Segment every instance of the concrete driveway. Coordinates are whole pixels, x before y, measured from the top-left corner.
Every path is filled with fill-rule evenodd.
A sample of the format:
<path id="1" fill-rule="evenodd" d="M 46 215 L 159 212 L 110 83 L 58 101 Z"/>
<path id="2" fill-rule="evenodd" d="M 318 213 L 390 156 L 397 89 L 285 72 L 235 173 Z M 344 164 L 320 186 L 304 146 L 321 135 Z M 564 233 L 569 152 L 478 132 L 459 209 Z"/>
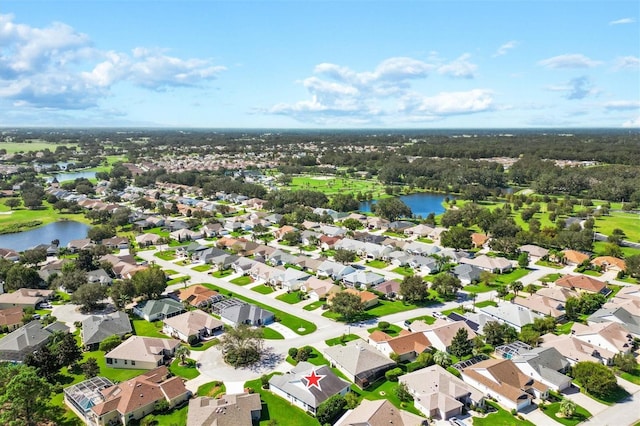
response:
<path id="1" fill-rule="evenodd" d="M 608 408 L 608 406 L 599 402 L 595 400 L 583 393 L 581 393 L 578 387 L 566 389 L 563 393 L 565 397 L 573 401 L 578 405 L 581 406 L 591 413 L 594 416 L 602 412 Z"/>
<path id="2" fill-rule="evenodd" d="M 74 332 L 76 328 L 73 323 L 77 321 L 82 321 L 92 314 L 85 314 L 81 313 L 79 309 L 79 305 L 71 304 L 65 304 L 63 305 L 53 305 L 51 315 L 56 317 L 58 321 L 64 322 L 68 326 L 70 327 L 70 331 Z"/>

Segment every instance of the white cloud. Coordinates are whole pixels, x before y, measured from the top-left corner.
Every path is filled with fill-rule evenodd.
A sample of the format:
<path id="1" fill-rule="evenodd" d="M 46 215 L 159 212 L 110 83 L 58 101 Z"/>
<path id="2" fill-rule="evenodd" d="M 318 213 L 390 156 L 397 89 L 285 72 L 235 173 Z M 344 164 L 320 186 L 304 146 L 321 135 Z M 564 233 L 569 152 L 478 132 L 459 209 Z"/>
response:
<path id="1" fill-rule="evenodd" d="M 402 121 L 427 121 L 441 119 L 449 115 L 466 114 L 485 111 L 493 107 L 492 94 L 487 90 L 479 89 L 466 92 L 444 92 L 430 97 L 416 91 L 413 87 L 414 80 L 427 78 L 430 72 L 435 70 L 440 74 L 458 77 L 472 77 L 476 66 L 468 61 L 469 55 L 465 54 L 448 64 L 435 64 L 408 57 L 393 57 L 380 62 L 373 70 L 358 72 L 341 65 L 329 63 L 321 63 L 314 67 L 314 75 L 304 79 L 300 82 L 310 94 L 310 99 L 289 103 L 279 103 L 267 109 L 257 109 L 256 112 L 289 116 L 300 121 L 318 124 L 368 124 L 386 121 L 395 123 Z"/>
<path id="2" fill-rule="evenodd" d="M 631 69 L 632 70 L 640 70 L 640 57 L 632 56 L 626 56 L 624 57 L 620 57 L 616 59 L 614 67 L 617 70 Z"/>
<path id="3" fill-rule="evenodd" d="M 609 22 L 609 25 L 613 25 L 630 24 L 635 22 L 635 19 L 633 18 L 624 18 L 620 19 L 612 21 Z"/>
<path id="4" fill-rule="evenodd" d="M 415 115 L 437 116 L 461 114 L 465 114 L 477 112 L 481 112 L 493 109 L 493 99 L 491 91 L 483 89 L 474 89 L 474 90 L 462 92 L 441 92 L 434 96 L 424 96 L 413 94 L 407 96 L 401 109 Z"/>
<path id="5" fill-rule="evenodd" d="M 464 54 L 458 58 L 450 63 L 443 65 L 438 68 L 438 72 L 441 74 L 456 78 L 465 78 L 469 79 L 474 77 L 477 66 L 469 61 L 470 55 L 468 54 Z"/>
<path id="6" fill-rule="evenodd" d="M 572 79 L 563 85 L 546 87 L 549 90 L 554 91 L 565 92 L 564 97 L 569 100 L 580 100 L 592 95 L 598 94 L 599 90 L 595 88 L 587 76 L 581 76 Z"/>
<path id="7" fill-rule="evenodd" d="M 40 108 L 83 109 L 96 106 L 101 99 L 109 95 L 110 88 L 119 82 L 128 81 L 140 87 L 157 90 L 175 86 L 196 86 L 213 79 L 226 68 L 214 65 L 209 59 L 183 59 L 170 56 L 161 51 L 135 47 L 131 54 L 112 51 L 101 51 L 93 46 L 88 36 L 63 23 L 57 23 L 41 28 L 15 23 L 13 15 L 0 15 L 0 45 L 2 49 L 0 59 L 0 97 L 10 99 L 16 106 L 30 106 Z"/>
<path id="8" fill-rule="evenodd" d="M 539 61 L 538 64 L 545 67 L 554 69 L 577 68 L 591 68 L 601 64 L 601 62 L 593 60 L 581 54 L 566 54 L 553 57 Z"/>
<path id="9" fill-rule="evenodd" d="M 518 42 L 514 40 L 507 42 L 500 46 L 496 52 L 491 56 L 495 57 L 502 56 L 508 53 L 508 51 L 509 51 L 518 46 Z"/>
<path id="10" fill-rule="evenodd" d="M 632 118 L 624 122 L 623 121 L 622 127 L 627 128 L 640 128 L 640 115 L 639 115 L 634 118 Z"/>
<path id="11" fill-rule="evenodd" d="M 628 100 L 619 100 L 617 101 L 611 101 L 607 102 L 603 105 L 606 110 L 629 110 L 640 109 L 640 101 Z"/>

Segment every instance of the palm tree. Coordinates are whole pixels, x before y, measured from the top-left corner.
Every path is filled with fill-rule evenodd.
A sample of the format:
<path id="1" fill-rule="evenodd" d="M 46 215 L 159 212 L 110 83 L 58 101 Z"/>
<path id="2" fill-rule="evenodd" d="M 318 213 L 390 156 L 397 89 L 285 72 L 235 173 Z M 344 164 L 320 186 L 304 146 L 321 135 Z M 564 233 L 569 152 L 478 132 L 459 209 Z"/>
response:
<path id="1" fill-rule="evenodd" d="M 185 360 L 190 354 L 190 349 L 186 346 L 181 344 L 176 348 L 175 352 L 175 356 L 180 359 L 180 365 L 184 365 L 186 364 Z"/>
<path id="2" fill-rule="evenodd" d="M 567 418 L 571 418 L 576 411 L 576 404 L 572 400 L 565 398 L 561 401 L 560 406 L 560 411 L 563 415 L 563 416 Z"/>
<path id="3" fill-rule="evenodd" d="M 523 290 L 524 287 L 521 281 L 516 281 L 511 284 L 511 290 L 515 293 L 513 294 L 517 297 L 518 292 Z"/>
<path id="4" fill-rule="evenodd" d="M 433 356 L 433 359 L 435 363 L 444 368 L 448 367 L 451 363 L 452 361 L 450 356 L 448 353 L 441 351 L 436 351 Z"/>

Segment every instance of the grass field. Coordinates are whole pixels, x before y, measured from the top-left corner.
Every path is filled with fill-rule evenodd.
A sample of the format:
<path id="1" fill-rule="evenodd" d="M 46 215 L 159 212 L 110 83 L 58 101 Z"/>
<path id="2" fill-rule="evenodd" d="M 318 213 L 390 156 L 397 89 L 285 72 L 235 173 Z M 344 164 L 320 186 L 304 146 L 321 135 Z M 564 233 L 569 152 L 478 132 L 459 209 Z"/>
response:
<path id="1" fill-rule="evenodd" d="M 372 179 L 368 180 L 364 179 L 345 178 L 341 177 L 337 178 L 333 176 L 297 176 L 292 178 L 292 182 L 285 188 L 293 190 L 311 190 L 321 192 L 327 195 L 332 195 L 342 193 L 349 193 L 354 194 L 360 192 L 364 194 L 371 193 L 374 199 L 388 196 L 384 191 L 384 187 L 378 180 Z"/>
<path id="2" fill-rule="evenodd" d="M 263 335 L 264 339 L 269 340 L 283 340 L 284 336 L 280 334 L 280 333 L 273 329 L 268 327 L 266 327 L 262 329 L 263 331 Z"/>
<path id="3" fill-rule="evenodd" d="M 51 223 L 66 220 L 75 221 L 90 224 L 90 221 L 85 218 L 83 214 L 72 214 L 62 213 L 52 208 L 50 204 L 45 201 L 42 209 L 32 210 L 26 209 L 21 207 L 13 211 L 2 202 L 0 202 L 0 230 L 0 234 L 25 231 L 31 229 Z"/>
<path id="4" fill-rule="evenodd" d="M 249 284 L 253 282 L 253 279 L 249 276 L 241 276 L 230 280 L 231 283 L 242 286 Z"/>
<path id="5" fill-rule="evenodd" d="M 635 242 L 640 242 L 640 215 L 632 213 L 622 212 L 612 212 L 610 215 L 598 217 L 595 224 L 596 231 L 608 236 L 612 234 L 614 229 L 618 228 L 624 231 L 626 236 L 625 239 Z"/>
<path id="6" fill-rule="evenodd" d="M 226 392 L 225 386 L 223 382 L 217 381 L 213 381 L 202 385 L 197 389 L 197 395 L 200 396 L 216 397 L 218 395 Z"/>
<path id="7" fill-rule="evenodd" d="M 302 307 L 304 310 L 311 311 L 319 308 L 326 302 L 321 301 L 316 301 Z"/>
<path id="8" fill-rule="evenodd" d="M 298 291 L 293 291 L 295 292 L 285 293 L 280 295 L 275 298 L 279 300 L 280 300 L 289 304 L 295 304 L 301 301 L 301 293 Z"/>
<path id="9" fill-rule="evenodd" d="M 158 331 L 162 329 L 162 321 L 157 321 L 152 323 L 147 321 L 143 319 L 133 319 L 132 321 L 134 329 L 136 335 L 141 336 L 153 337 L 164 338 L 168 337 Z"/>
<path id="10" fill-rule="evenodd" d="M 256 285 L 255 287 L 251 288 L 251 290 L 261 294 L 269 294 L 274 292 L 274 290 L 271 286 L 263 285 Z"/>
<path id="11" fill-rule="evenodd" d="M 186 365 L 180 365 L 180 360 L 176 358 L 171 364 L 169 368 L 172 374 L 182 377 L 188 380 L 193 379 L 199 376 L 200 372 L 196 368 L 196 362 L 191 359 L 186 359 Z"/>
<path id="12" fill-rule="evenodd" d="M 557 422 L 558 422 L 567 426 L 574 426 L 581 422 L 586 420 L 591 417 L 591 413 L 582 407 L 577 405 L 576 410 L 572 417 L 566 418 L 557 415 L 560 411 L 560 402 L 556 402 L 547 406 L 542 412 Z"/>
<path id="13" fill-rule="evenodd" d="M 345 334 L 342 336 L 326 340 L 325 343 L 329 346 L 342 345 L 344 346 L 348 342 L 361 338 L 357 335 L 353 334 Z"/>
<path id="14" fill-rule="evenodd" d="M 212 267 L 212 265 L 205 264 L 203 265 L 199 265 L 192 268 L 191 269 L 198 272 L 205 272 L 211 269 Z"/>
<path id="15" fill-rule="evenodd" d="M 77 144 L 67 143 L 58 144 L 41 140 L 35 140 L 27 142 L 0 142 L 0 149 L 4 149 L 9 154 L 20 152 L 41 151 L 48 149 L 54 153 L 58 146 L 75 147 L 77 146 Z"/>

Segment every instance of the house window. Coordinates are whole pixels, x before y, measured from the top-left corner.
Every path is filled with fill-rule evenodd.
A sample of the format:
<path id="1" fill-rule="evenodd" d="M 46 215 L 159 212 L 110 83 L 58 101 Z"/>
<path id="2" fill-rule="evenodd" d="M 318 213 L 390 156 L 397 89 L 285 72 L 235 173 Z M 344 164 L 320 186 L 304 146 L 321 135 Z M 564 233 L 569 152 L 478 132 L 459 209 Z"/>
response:
<path id="1" fill-rule="evenodd" d="M 124 360 L 124 364 L 127 365 L 128 364 L 128 360 Z"/>
<path id="2" fill-rule="evenodd" d="M 135 366 L 136 364 L 134 360 L 132 360 L 131 363 L 132 366 Z"/>
<path id="3" fill-rule="evenodd" d="M 112 359 L 110 358 L 106 358 L 106 364 L 112 364 Z"/>

